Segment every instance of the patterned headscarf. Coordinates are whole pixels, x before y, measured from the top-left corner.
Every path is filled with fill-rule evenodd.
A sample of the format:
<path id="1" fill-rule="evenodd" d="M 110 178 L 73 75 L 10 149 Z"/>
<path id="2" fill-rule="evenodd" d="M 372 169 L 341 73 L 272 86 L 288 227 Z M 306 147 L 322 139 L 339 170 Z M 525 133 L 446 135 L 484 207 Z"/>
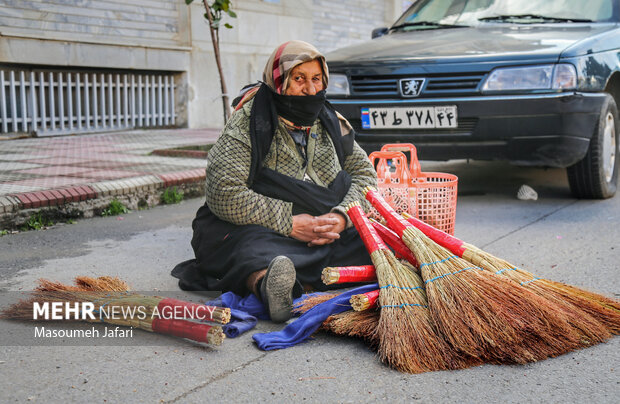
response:
<path id="1" fill-rule="evenodd" d="M 257 101 L 253 103 L 250 116 L 251 161 L 248 184 L 252 184 L 257 174 L 261 171 L 263 161 L 270 148 L 274 133 L 280 121 L 288 128 L 292 129 L 307 128 L 303 126 L 298 126 L 278 115 L 283 109 L 278 110 L 276 97 L 282 98 L 319 99 L 321 109 L 316 111 L 318 114 L 314 119 L 318 117 L 332 139 L 336 153 L 341 164 L 344 165 L 344 158 L 352 152 L 353 142 L 350 127 L 344 129 L 340 120 L 344 120 L 325 99 L 325 91 L 322 95 L 294 96 L 285 95 L 290 73 L 295 66 L 314 60 L 319 60 L 323 70 L 323 85 L 327 88 L 329 71 L 323 55 L 311 44 L 296 40 L 287 42 L 281 45 L 273 52 L 268 61 L 263 74 L 263 81 L 246 92 L 238 103 L 235 109 L 240 109 L 246 102 L 255 97 Z"/>
<path id="2" fill-rule="evenodd" d="M 322 65 L 324 89 L 327 87 L 329 73 L 325 58 L 314 46 L 306 42 L 297 40 L 293 40 L 285 43 L 276 48 L 269 58 L 263 73 L 263 80 L 272 90 L 278 94 L 285 94 L 288 84 L 289 75 L 293 68 L 303 63 L 318 59 Z"/>
<path id="3" fill-rule="evenodd" d="M 288 86 L 288 81 L 289 75 L 293 68 L 298 65 L 315 59 L 319 60 L 322 66 L 324 88 L 327 88 L 329 72 L 324 56 L 312 45 L 306 42 L 297 40 L 293 40 L 285 43 L 277 47 L 268 59 L 263 74 L 263 81 L 268 86 L 277 94 L 284 94 Z M 242 108 L 244 104 L 253 98 L 260 86 L 260 82 L 250 89 L 246 88 L 239 97 L 238 102 L 233 102 L 233 105 L 237 111 Z"/>

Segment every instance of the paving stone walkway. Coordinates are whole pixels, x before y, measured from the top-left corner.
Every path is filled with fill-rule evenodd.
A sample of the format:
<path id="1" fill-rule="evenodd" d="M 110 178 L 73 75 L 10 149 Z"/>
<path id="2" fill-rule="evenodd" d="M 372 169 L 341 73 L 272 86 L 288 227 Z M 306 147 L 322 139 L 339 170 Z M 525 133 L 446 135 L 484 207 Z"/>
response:
<path id="1" fill-rule="evenodd" d="M 146 130 L 58 137 L 18 139 L 0 141 L 0 214 L 14 213 L 24 209 L 58 206 L 68 203 L 109 196 L 127 194 L 137 190 L 156 190 L 189 182 L 204 181 L 205 159 L 201 158 L 159 156 L 150 153 L 157 150 L 215 143 L 220 131 L 216 129 L 175 129 L 171 130 Z"/>

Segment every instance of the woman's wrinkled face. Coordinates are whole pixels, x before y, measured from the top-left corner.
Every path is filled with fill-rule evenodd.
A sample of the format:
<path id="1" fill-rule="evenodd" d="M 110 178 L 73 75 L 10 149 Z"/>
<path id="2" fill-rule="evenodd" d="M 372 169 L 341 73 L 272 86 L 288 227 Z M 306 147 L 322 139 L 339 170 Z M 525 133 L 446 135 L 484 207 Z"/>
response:
<path id="1" fill-rule="evenodd" d="M 284 95 L 302 96 L 309 95 L 314 95 L 324 89 L 323 80 L 323 73 L 320 61 L 317 59 L 300 64 L 293 68 L 290 74 L 287 88 Z"/>

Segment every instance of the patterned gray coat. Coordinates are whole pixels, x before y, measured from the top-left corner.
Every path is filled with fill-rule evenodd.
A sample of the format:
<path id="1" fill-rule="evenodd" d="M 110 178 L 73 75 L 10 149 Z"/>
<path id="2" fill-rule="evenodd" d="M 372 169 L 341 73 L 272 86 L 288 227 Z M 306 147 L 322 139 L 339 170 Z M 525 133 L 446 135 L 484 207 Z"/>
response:
<path id="1" fill-rule="evenodd" d="M 264 196 L 249 189 L 247 183 L 251 162 L 250 113 L 253 99 L 233 114 L 216 143 L 208 153 L 206 173 L 206 202 L 212 212 L 221 219 L 239 225 L 255 224 L 269 228 L 286 236 L 290 235 L 292 228 L 292 203 Z M 271 146 L 264 160 L 264 166 L 286 175 L 299 179 L 310 178 L 315 184 L 327 187 L 334 179 L 340 170 L 344 169 L 351 175 L 352 185 L 341 203 L 331 210 L 346 213 L 346 207 L 350 202 L 357 201 L 361 202 L 364 209 L 369 210 L 362 191 L 367 186 L 376 186 L 376 173 L 363 149 L 355 142 L 352 154 L 347 157 L 341 169 L 331 138 L 318 119 L 312 128 L 312 132 L 318 136 L 308 136 L 307 155 L 308 165 L 304 167 L 304 159 L 300 154 L 293 140 L 281 122 L 272 140 Z M 341 130 L 347 133 L 350 128 L 347 121 L 341 121 Z M 347 227 L 352 225 L 347 217 Z"/>

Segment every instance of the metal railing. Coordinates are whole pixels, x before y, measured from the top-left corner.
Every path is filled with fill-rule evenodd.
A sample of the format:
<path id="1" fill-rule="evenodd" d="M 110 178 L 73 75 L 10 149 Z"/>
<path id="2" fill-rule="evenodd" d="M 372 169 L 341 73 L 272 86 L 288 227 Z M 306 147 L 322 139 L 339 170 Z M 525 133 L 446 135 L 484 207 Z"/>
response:
<path id="1" fill-rule="evenodd" d="M 33 133 L 39 136 L 44 136 L 146 127 L 162 127 L 175 125 L 175 85 L 173 75 L 168 73 L 122 73 L 38 71 L 0 68 L 0 133 Z"/>

